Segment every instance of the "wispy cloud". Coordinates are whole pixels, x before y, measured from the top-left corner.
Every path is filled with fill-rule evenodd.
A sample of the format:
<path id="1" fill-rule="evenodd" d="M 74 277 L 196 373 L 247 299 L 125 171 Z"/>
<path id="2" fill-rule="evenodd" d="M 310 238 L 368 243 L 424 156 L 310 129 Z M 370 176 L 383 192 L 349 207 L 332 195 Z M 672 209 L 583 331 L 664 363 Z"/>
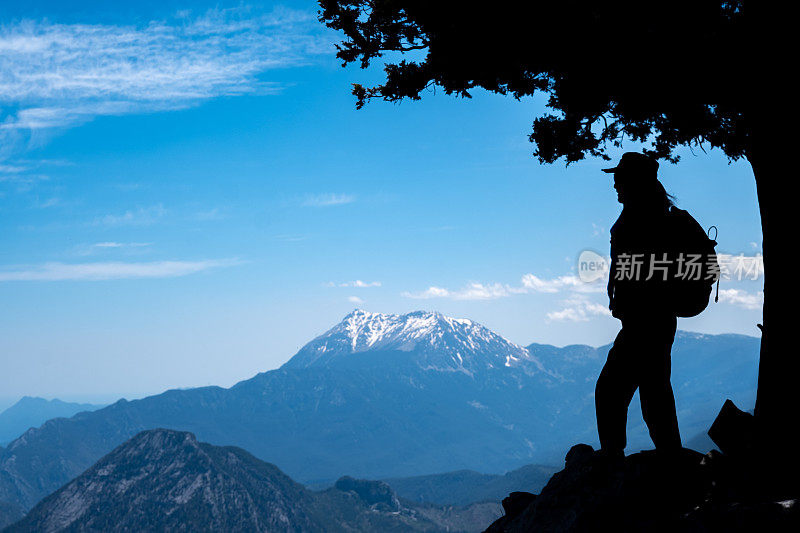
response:
<path id="1" fill-rule="evenodd" d="M 379 287 L 383 284 L 379 281 L 371 281 L 367 282 L 360 280 L 353 280 L 355 281 L 339 282 L 330 282 L 326 283 L 326 286 L 331 287 L 339 287 L 362 288 Z"/>
<path id="2" fill-rule="evenodd" d="M 303 241 L 309 239 L 309 235 L 293 234 L 281 234 L 275 235 L 273 237 L 274 240 L 282 242 L 296 242 Z"/>
<path id="3" fill-rule="evenodd" d="M 153 244 L 149 242 L 127 242 L 106 241 L 88 244 L 83 244 L 75 247 L 74 254 L 81 256 L 87 256 L 105 252 L 124 252 L 128 253 L 137 252 L 143 252 Z"/>
<path id="4" fill-rule="evenodd" d="M 28 190 L 38 183 L 47 181 L 50 178 L 45 174 L 38 172 L 31 172 L 27 170 L 17 170 L 7 165 L 5 169 L 0 167 L 0 184 L 7 183 L 21 191 Z M 0 161 L 2 158 L 2 147 L 0 147 Z M 0 142 L 3 138 L 2 132 L 0 132 Z"/>
<path id="5" fill-rule="evenodd" d="M 357 296 L 349 296 L 348 298 L 348 302 L 356 304 L 360 304 L 364 303 L 364 300 L 361 298 Z"/>
<path id="6" fill-rule="evenodd" d="M 58 206 L 62 204 L 61 198 L 56 197 L 52 197 L 47 199 L 41 200 L 37 200 L 34 205 L 37 208 L 41 209 L 45 209 Z"/>
<path id="7" fill-rule="evenodd" d="M 508 286 L 497 283 L 487 285 L 479 283 L 470 283 L 466 287 L 456 290 L 450 290 L 442 287 L 432 286 L 425 290 L 420 292 L 404 292 L 401 296 L 414 299 L 424 299 L 445 298 L 457 300 L 485 300 L 501 298 L 512 294 L 512 289 Z"/>
<path id="8" fill-rule="evenodd" d="M 109 241 L 107 242 L 103 242 L 95 243 L 91 245 L 94 248 L 106 249 L 111 248 L 136 248 L 150 246 L 153 244 L 151 243 L 140 243 L 138 242 L 124 243 Z"/>
<path id="9" fill-rule="evenodd" d="M 47 159 L 32 160 L 26 159 L 16 159 L 10 160 L 0 161 L 0 182 L 27 182 L 46 181 L 49 177 L 44 173 L 45 167 L 62 167 L 71 164 L 67 161 Z M 0 135 L 4 135 L 1 131 Z M 1 77 L 3 72 L 0 72 Z"/>
<path id="10" fill-rule="evenodd" d="M 28 167 L 16 164 L 0 164 L 0 175 L 11 175 L 21 173 L 29 170 Z"/>
<path id="11" fill-rule="evenodd" d="M 525 274 L 522 278 L 521 283 L 523 288 L 528 292 L 556 293 L 566 289 L 578 292 L 601 292 L 605 289 L 599 283 L 586 283 L 576 276 L 572 275 L 565 275 L 549 279 L 540 278 L 532 274 Z"/>
<path id="12" fill-rule="evenodd" d="M 216 268 L 238 265 L 242 262 L 234 258 L 220 260 L 182 261 L 133 262 L 109 262 L 75 263 L 70 264 L 57 262 L 47 263 L 33 267 L 15 270 L 0 270 L 0 282 L 23 281 L 92 281 L 147 278 L 167 278 L 184 276 Z"/>
<path id="13" fill-rule="evenodd" d="M 301 203 L 302 206 L 307 207 L 324 207 L 342 205 L 351 203 L 356 200 L 355 196 L 350 194 L 334 193 L 326 193 L 322 194 L 307 195 Z"/>
<path id="14" fill-rule="evenodd" d="M 213 208 L 207 210 L 198 212 L 193 215 L 192 219 L 199 221 L 217 221 L 226 218 L 222 211 L 218 208 Z"/>
<path id="15" fill-rule="evenodd" d="M 736 289 L 721 289 L 719 292 L 719 301 L 726 303 L 742 308 L 750 310 L 758 310 L 763 306 L 764 296 L 763 290 L 753 293 L 744 290 Z"/>
<path id="16" fill-rule="evenodd" d="M 604 287 L 599 283 L 585 283 L 576 276 L 566 275 L 553 278 L 542 278 L 530 273 L 522 276 L 519 285 L 496 283 L 482 283 L 472 282 L 462 288 L 454 290 L 437 286 L 432 286 L 420 292 L 402 292 L 401 296 L 414 299 L 443 299 L 479 301 L 484 300 L 494 300 L 522 294 L 557 294 L 564 293 L 567 298 L 561 302 L 561 308 L 546 314 L 547 321 L 587 321 L 597 317 L 610 316 L 610 312 L 605 305 L 592 300 L 590 296 L 605 292 Z"/>
<path id="17" fill-rule="evenodd" d="M 183 13 L 170 20 L 153 21 L 137 26 L 123 26 L 96 24 L 58 24 L 46 20 L 14 22 L 0 27 L 0 103 L 15 107 L 0 125 L 0 136 L 7 143 L 15 133 L 76 125 L 98 116 L 181 109 L 210 98 L 259 92 L 268 93 L 281 89 L 277 84 L 264 81 L 262 74 L 268 70 L 307 64 L 315 55 L 329 51 L 329 42 L 313 13 L 281 9 L 266 14 L 246 8 L 212 10 L 195 17 Z"/>
<path id="18" fill-rule="evenodd" d="M 436 286 L 432 286 L 425 290 L 418 292 L 402 292 L 402 296 L 414 299 L 423 299 L 446 298 L 457 300 L 486 300 L 502 298 L 519 294 L 542 293 L 557 293 L 565 290 L 578 293 L 594 293 L 603 292 L 603 287 L 596 283 L 585 283 L 575 276 L 567 275 L 549 279 L 541 278 L 532 274 L 526 274 L 522 277 L 519 285 L 513 285 L 498 283 L 483 283 L 473 282 L 460 289 L 449 289 Z"/>
<path id="19" fill-rule="evenodd" d="M 109 214 L 95 218 L 94 225 L 119 226 L 144 226 L 151 225 L 164 216 L 167 211 L 161 204 L 153 206 L 141 207 L 116 214 Z"/>

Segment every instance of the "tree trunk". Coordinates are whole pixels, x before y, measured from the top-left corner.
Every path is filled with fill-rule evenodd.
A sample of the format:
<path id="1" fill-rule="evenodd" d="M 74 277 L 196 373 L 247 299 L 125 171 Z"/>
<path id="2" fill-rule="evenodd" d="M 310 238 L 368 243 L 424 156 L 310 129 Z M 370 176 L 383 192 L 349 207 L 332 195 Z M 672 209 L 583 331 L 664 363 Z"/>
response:
<path id="1" fill-rule="evenodd" d="M 774 130 L 758 128 L 764 135 L 753 135 L 760 142 L 753 142 L 747 156 L 755 175 L 762 227 L 764 270 L 764 291 L 763 324 L 755 413 L 759 454 L 783 477 L 796 475 L 800 462 L 796 448 L 797 421 L 800 414 L 800 356 L 797 352 L 797 313 L 794 307 L 797 303 L 797 286 L 793 277 L 795 258 L 795 214 L 800 207 L 787 181 L 796 178 L 788 172 L 790 152 L 784 150 L 784 144 Z"/>

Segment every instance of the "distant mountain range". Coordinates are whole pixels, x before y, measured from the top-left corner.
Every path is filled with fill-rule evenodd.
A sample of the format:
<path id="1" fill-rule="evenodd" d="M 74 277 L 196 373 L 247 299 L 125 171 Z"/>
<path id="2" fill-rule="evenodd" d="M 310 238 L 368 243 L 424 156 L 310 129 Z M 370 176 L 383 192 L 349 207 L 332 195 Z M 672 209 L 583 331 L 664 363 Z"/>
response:
<path id="1" fill-rule="evenodd" d="M 499 503 L 476 504 L 463 509 L 412 504 L 401 500 L 385 482 L 342 478 L 330 489 L 316 493 L 295 482 L 273 465 L 259 460 L 240 448 L 215 446 L 198 442 L 191 433 L 157 429 L 140 433 L 104 457 L 85 472 L 40 502 L 20 521 L 9 527 L 5 532 L 108 531 L 198 531 L 410 532 L 481 531 L 502 514 Z"/>
<path id="2" fill-rule="evenodd" d="M 595 442 L 593 386 L 609 347 L 531 345 L 523 349 L 473 321 L 448 318 L 438 313 L 418 312 L 401 315 L 387 315 L 356 310 L 328 332 L 311 341 L 280 369 L 263 373 L 227 389 L 212 387 L 173 391 L 135 401 L 121 401 L 98 411 L 80 413 L 69 419 L 55 419 L 25 433 L 0 452 L 0 499 L 26 509 L 91 466 L 95 461 L 142 430 L 163 427 L 194 432 L 202 440 L 218 445 L 235 445 L 277 465 L 295 479 L 305 483 L 330 481 L 346 474 L 373 479 L 405 477 L 468 469 L 480 472 L 503 472 L 531 463 L 560 465 L 567 449 L 576 442 Z M 703 335 L 679 332 L 673 352 L 673 382 L 684 436 L 692 437 L 706 430 L 727 396 L 745 408 L 754 402 L 759 339 L 737 335 Z M 630 449 L 651 446 L 636 406 L 631 409 Z"/>
<path id="3" fill-rule="evenodd" d="M 32 427 L 37 427 L 49 419 L 61 417 L 70 417 L 79 412 L 96 410 L 104 406 L 99 405 L 65 402 L 57 399 L 47 400 L 42 398 L 25 396 L 12 406 L 0 413 L 0 445 L 6 444 L 15 438 L 20 436 L 23 432 Z"/>

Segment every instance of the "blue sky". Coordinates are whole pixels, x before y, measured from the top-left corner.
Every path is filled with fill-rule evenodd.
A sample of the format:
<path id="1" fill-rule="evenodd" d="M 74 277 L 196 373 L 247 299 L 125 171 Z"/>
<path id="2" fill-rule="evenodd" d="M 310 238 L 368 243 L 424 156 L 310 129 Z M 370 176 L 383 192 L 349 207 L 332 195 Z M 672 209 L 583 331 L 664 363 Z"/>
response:
<path id="1" fill-rule="evenodd" d="M 139 2 L 128 4 L 98 2 L 0 4 L 0 302 L 0 398 L 13 398 L 23 394 L 88 399 L 131 397 L 177 387 L 232 383 L 280 365 L 307 341 L 332 326 L 355 307 L 392 314 L 425 308 L 479 321 L 517 343 L 603 344 L 613 339 L 619 324 L 605 313 L 602 289 L 573 284 L 577 256 L 585 248 L 607 254 L 608 229 L 620 211 L 602 160 L 590 160 L 567 167 L 538 165 L 527 138 L 533 118 L 544 110 L 541 98 L 521 101 L 480 93 L 468 101 L 431 93 L 420 102 L 374 103 L 357 112 L 349 84 L 378 80 L 380 72 L 340 67 L 332 49 L 334 36 L 315 21 L 315 3 Z M 718 225 L 720 252 L 758 256 L 761 240 L 754 182 L 747 162 L 729 163 L 721 153 L 684 150 L 679 165 L 662 165 L 662 182 L 703 225 Z M 761 281 L 724 281 L 721 302 L 699 317 L 680 321 L 681 329 L 757 335 Z"/>

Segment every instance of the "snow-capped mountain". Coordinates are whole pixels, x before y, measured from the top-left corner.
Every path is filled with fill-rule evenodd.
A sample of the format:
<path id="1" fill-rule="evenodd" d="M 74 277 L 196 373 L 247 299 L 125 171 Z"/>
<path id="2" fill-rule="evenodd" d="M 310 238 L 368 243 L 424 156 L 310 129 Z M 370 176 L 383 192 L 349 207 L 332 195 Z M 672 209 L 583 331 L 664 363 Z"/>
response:
<path id="1" fill-rule="evenodd" d="M 201 440 L 221 445 L 240 445 L 261 459 L 270 461 L 303 482 L 333 479 L 345 474 L 368 478 L 402 477 L 466 469 L 500 473 L 529 463 L 559 464 L 571 444 L 596 441 L 593 387 L 610 347 L 576 346 L 558 347 L 536 344 L 522 348 L 470 321 L 449 319 L 437 313 L 414 313 L 398 316 L 355 312 L 328 332 L 311 342 L 286 367 L 261 373 L 228 389 L 213 387 L 171 391 L 134 401 L 122 400 L 101 410 L 46 421 L 41 427 L 28 430 L 0 452 L 0 500 L 27 510 L 137 432 L 155 428 L 175 428 L 194 431 Z M 747 409 L 755 400 L 759 339 L 734 335 L 700 335 L 678 332 L 673 350 L 672 377 L 683 436 L 704 433 L 727 397 Z M 652 446 L 635 401 L 630 410 L 629 444 L 635 449 Z"/>
<path id="2" fill-rule="evenodd" d="M 417 311 L 401 315 L 374 313 L 356 309 L 330 330 L 305 345 L 284 367 L 292 368 L 330 365 L 350 355 L 371 351 L 380 352 L 409 352 L 409 357 L 425 370 L 461 371 L 470 374 L 480 369 L 518 366 L 530 367 L 532 371 L 546 372 L 540 362 L 530 354 L 527 349 L 511 342 L 480 324 L 467 319 L 451 318 L 437 312 Z"/>

